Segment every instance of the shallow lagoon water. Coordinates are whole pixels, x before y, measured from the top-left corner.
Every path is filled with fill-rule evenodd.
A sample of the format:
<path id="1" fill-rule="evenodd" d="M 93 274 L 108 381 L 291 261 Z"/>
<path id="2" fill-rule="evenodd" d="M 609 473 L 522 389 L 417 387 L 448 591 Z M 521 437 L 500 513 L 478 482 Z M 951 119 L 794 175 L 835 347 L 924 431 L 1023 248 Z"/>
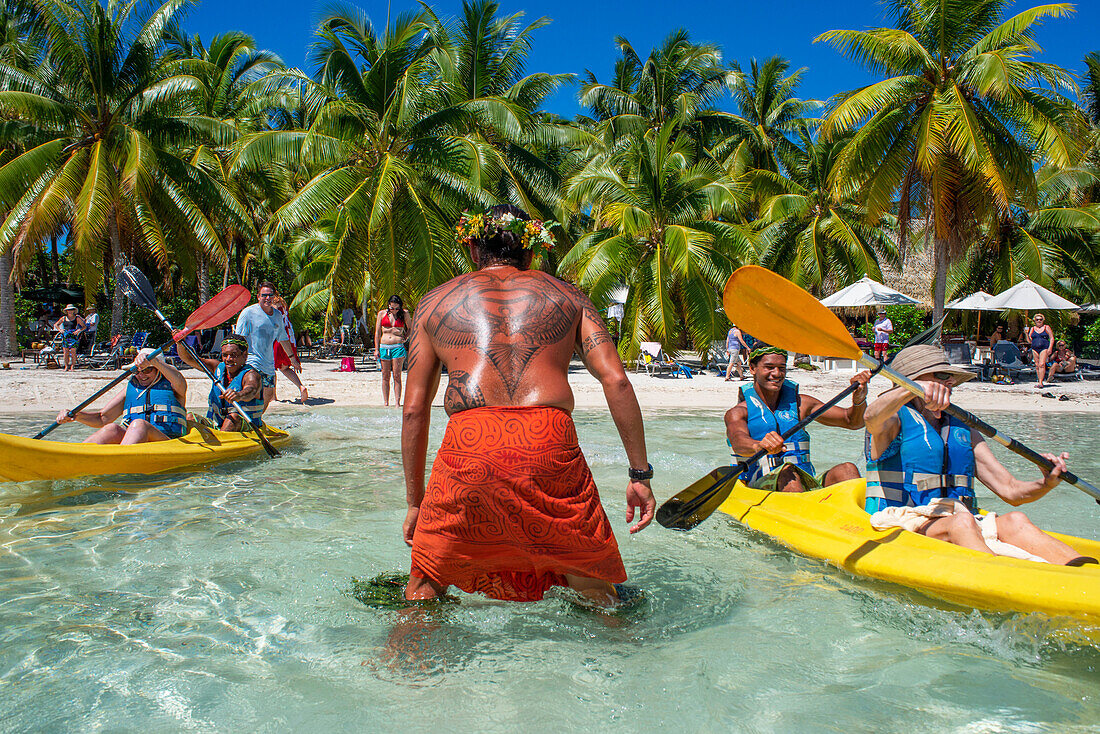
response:
<path id="1" fill-rule="evenodd" d="M 984 614 L 939 603 L 889 584 L 864 581 L 816 561 L 803 558 L 718 514 L 690 533 L 673 533 L 656 526 L 629 538 L 622 518 L 625 456 L 606 412 L 577 412 L 578 432 L 616 530 L 632 583 L 646 590 L 646 602 L 614 617 L 583 611 L 561 597 L 514 606 L 461 594 L 460 603 L 417 614 L 365 607 L 348 594 L 352 579 L 407 569 L 408 553 L 399 536 L 405 505 L 399 446 L 400 418 L 396 411 L 321 409 L 307 415 L 275 418 L 300 438 L 279 460 L 226 463 L 206 473 L 0 485 L 0 730 L 392 731 L 430 725 L 479 731 L 623 730 L 744 731 L 1096 731 L 1100 716 L 1100 649 L 1061 643 L 1050 620 L 1038 615 Z M 653 413 L 646 424 L 658 498 L 664 499 L 728 458 L 720 417 L 709 413 Z M 986 418 L 1042 450 L 1066 447 L 1078 474 L 1100 481 L 1100 443 L 1096 416 L 989 414 Z M 1100 506 L 1065 485 L 1027 511 L 1044 526 L 1079 535 L 1100 536 Z M 813 453 L 821 466 L 856 457 L 862 434 L 816 427 Z M 0 417 L 0 431 L 32 435 L 49 417 Z M 998 448 L 998 456 L 1021 473 L 1035 471 Z M 445 415 L 434 417 L 432 447 L 441 439 Z M 1005 510 L 983 488 L 980 498 L 988 509 Z"/>

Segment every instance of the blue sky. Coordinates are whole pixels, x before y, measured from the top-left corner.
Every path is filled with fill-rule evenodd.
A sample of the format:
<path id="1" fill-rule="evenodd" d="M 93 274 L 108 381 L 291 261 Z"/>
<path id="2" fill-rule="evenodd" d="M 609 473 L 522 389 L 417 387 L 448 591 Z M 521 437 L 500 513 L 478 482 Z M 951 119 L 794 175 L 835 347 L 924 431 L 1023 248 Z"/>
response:
<path id="1" fill-rule="evenodd" d="M 602 80 L 608 81 L 618 53 L 612 40 L 619 34 L 627 38 L 642 57 L 674 29 L 685 26 L 695 41 L 720 44 L 727 59 L 739 60 L 746 69 L 750 58 L 762 59 L 778 54 L 790 59 L 793 67 L 808 67 L 799 96 L 819 99 L 866 83 L 872 78 L 827 45 L 812 43 L 815 36 L 829 29 L 859 29 L 890 24 L 877 0 L 772 0 L 768 2 L 738 0 L 722 3 L 684 1 L 677 3 L 654 0 L 557 0 L 501 0 L 501 13 L 524 12 L 526 22 L 546 15 L 554 21 L 537 33 L 528 71 L 580 73 L 589 68 Z M 260 46 L 278 53 L 289 65 L 304 67 L 312 32 L 327 3 L 284 0 L 204 0 L 187 15 L 186 28 L 206 39 L 219 32 L 238 29 L 254 36 Z M 1100 48 L 1100 0 L 1080 0 L 1072 17 L 1044 21 L 1037 38 L 1045 50 L 1040 59 L 1080 72 L 1084 54 Z M 406 0 L 374 1 L 354 3 L 365 10 L 379 29 L 384 26 L 387 15 L 420 8 L 419 4 Z M 568 117 L 580 112 L 575 87 L 565 89 L 549 100 L 545 108 Z M 455 15 L 462 3 L 449 0 L 432 3 L 439 15 Z M 1041 4 L 1036 0 L 1015 3 L 1015 11 Z"/>

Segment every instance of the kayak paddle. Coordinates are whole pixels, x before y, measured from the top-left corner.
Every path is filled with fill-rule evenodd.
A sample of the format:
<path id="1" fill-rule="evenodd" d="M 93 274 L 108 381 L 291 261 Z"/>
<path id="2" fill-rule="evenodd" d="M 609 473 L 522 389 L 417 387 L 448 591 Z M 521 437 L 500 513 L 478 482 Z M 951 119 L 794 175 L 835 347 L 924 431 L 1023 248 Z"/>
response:
<path id="1" fill-rule="evenodd" d="M 179 342 L 194 331 L 215 327 L 239 313 L 251 299 L 250 291 L 239 285 L 231 285 L 200 306 L 187 318 L 184 329 L 173 335 L 172 339 L 157 348 L 149 357 L 156 357 L 174 343 Z M 125 379 L 133 374 L 133 366 L 125 371 L 67 413 L 70 418 L 75 415 Z M 35 439 L 42 439 L 59 425 L 56 421 L 33 437 Z"/>
<path id="2" fill-rule="evenodd" d="M 154 313 L 171 334 L 174 330 L 170 322 L 161 312 L 157 306 L 155 294 L 150 283 L 141 271 L 133 266 L 125 266 L 120 277 L 120 286 L 124 294 L 137 305 Z M 236 401 L 230 402 L 242 417 L 242 422 L 251 425 L 268 455 L 273 458 L 279 456 L 278 452 L 263 433 L 261 420 L 257 418 L 246 421 L 243 419 L 248 415 Z M 180 343 L 190 353 L 201 368 L 212 381 L 219 394 L 224 396 L 226 389 L 197 354 L 185 343 Z M 251 294 L 240 286 L 250 301 Z"/>
<path id="3" fill-rule="evenodd" d="M 863 353 L 839 319 L 813 296 L 787 279 L 759 266 L 744 266 L 735 271 L 727 281 L 723 296 L 724 309 L 731 318 L 736 314 L 737 323 L 746 325 L 752 334 L 763 341 L 792 351 L 829 357 L 852 359 L 865 368 L 879 367 L 879 361 Z M 950 405 L 943 411 L 1047 471 L 1054 467 L 1050 461 L 1029 447 L 1003 434 L 975 415 L 954 405 Z M 1061 478 L 1100 502 L 1100 488 L 1068 471 L 1061 474 Z M 925 391 L 912 380 L 886 367 L 882 371 L 890 380 L 914 394 L 923 397 Z"/>

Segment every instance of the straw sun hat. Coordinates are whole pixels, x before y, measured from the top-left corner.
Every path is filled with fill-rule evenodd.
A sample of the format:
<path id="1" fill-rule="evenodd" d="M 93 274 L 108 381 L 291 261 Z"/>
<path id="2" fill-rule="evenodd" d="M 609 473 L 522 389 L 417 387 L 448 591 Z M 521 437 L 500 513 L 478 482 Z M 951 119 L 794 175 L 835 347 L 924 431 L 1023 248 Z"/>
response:
<path id="1" fill-rule="evenodd" d="M 891 369 L 912 379 L 934 372 L 946 372 L 954 376 L 954 384 L 957 385 L 975 378 L 976 374 L 949 363 L 946 353 L 940 348 L 930 345 L 914 345 L 901 350 L 894 358 L 890 365 Z"/>
<path id="2" fill-rule="evenodd" d="M 69 304 L 65 306 L 63 310 L 66 311 L 72 310 L 76 311 L 80 310 L 73 304 Z"/>

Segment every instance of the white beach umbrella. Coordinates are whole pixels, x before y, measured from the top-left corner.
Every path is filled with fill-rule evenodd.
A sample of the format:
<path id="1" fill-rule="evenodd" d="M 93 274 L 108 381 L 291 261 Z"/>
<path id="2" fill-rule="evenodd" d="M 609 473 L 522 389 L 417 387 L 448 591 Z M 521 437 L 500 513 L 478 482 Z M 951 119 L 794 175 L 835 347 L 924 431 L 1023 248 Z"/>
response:
<path id="1" fill-rule="evenodd" d="M 1032 311 L 1037 310 L 1076 310 L 1079 306 L 1028 279 L 1024 280 L 985 302 L 982 310 L 1004 310 L 1008 309 Z"/>
<path id="2" fill-rule="evenodd" d="M 986 310 L 984 304 L 994 296 L 983 291 L 977 291 L 977 292 L 950 302 L 945 305 L 945 309 L 960 310 Z"/>
<path id="3" fill-rule="evenodd" d="M 1100 313 L 1100 303 L 1092 303 L 1090 304 L 1086 304 L 1079 307 L 1078 311 L 1085 313 Z"/>
<path id="4" fill-rule="evenodd" d="M 860 280 L 825 298 L 821 299 L 821 303 L 830 308 L 896 305 L 920 305 L 919 301 L 865 276 Z"/>
<path id="5" fill-rule="evenodd" d="M 960 310 L 974 310 L 978 311 L 977 325 L 976 333 L 980 338 L 981 332 L 981 311 L 986 309 L 985 305 L 993 296 L 983 291 L 979 291 L 964 297 L 955 300 L 945 305 L 945 309 Z"/>

